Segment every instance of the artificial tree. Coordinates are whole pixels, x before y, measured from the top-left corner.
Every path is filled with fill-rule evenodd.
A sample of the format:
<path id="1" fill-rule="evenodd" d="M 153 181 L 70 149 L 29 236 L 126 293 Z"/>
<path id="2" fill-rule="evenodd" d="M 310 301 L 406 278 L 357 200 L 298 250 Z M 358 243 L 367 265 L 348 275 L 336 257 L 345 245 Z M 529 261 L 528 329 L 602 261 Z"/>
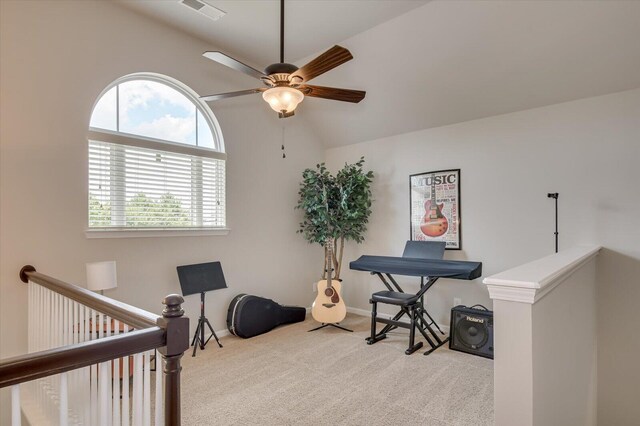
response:
<path id="1" fill-rule="evenodd" d="M 321 244 L 325 250 L 325 262 L 322 276 L 324 280 L 329 267 L 326 263 L 327 241 L 333 240 L 333 261 L 334 279 L 340 279 L 345 239 L 360 243 L 364 240 L 364 236 L 371 211 L 372 200 L 371 185 L 373 178 L 373 171 L 364 172 L 363 167 L 365 160 L 362 156 L 359 161 L 353 164 L 347 164 L 334 176 L 330 174 L 324 163 L 317 164 L 315 169 L 306 169 L 303 173 L 303 179 L 300 185 L 299 198 L 296 208 L 304 211 L 304 218 L 297 232 L 303 234 L 304 238 L 311 243 Z"/>

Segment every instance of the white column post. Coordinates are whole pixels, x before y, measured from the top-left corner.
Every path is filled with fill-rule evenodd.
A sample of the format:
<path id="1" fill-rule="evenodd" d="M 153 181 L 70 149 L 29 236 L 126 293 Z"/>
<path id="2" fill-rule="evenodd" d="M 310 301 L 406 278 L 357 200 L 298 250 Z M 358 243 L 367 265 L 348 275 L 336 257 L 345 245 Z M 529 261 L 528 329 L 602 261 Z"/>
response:
<path id="1" fill-rule="evenodd" d="M 21 417 L 20 394 L 20 385 L 13 385 L 11 388 L 11 413 L 12 411 L 11 417 L 12 421 L 11 426 L 21 426 Z"/>
<path id="2" fill-rule="evenodd" d="M 600 250 L 600 246 L 578 246 L 483 279 L 493 300 L 494 320 L 494 409 L 496 426 L 545 426 L 549 424 L 576 425 L 595 425 L 596 358 L 595 257 Z"/>
<path id="3" fill-rule="evenodd" d="M 59 424 L 62 426 L 66 426 L 69 424 L 68 417 L 68 376 L 67 372 L 60 373 L 60 392 L 59 399 L 60 403 L 59 408 Z"/>

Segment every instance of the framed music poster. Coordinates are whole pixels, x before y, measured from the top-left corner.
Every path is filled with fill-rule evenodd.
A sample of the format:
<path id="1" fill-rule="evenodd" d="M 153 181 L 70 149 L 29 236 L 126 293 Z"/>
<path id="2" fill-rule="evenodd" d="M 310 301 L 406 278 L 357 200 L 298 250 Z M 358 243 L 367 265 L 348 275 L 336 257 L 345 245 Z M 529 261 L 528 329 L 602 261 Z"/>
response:
<path id="1" fill-rule="evenodd" d="M 429 172 L 410 175 L 410 229 L 412 241 L 445 241 L 447 250 L 461 250 L 460 189 L 460 169 L 452 169 Z"/>

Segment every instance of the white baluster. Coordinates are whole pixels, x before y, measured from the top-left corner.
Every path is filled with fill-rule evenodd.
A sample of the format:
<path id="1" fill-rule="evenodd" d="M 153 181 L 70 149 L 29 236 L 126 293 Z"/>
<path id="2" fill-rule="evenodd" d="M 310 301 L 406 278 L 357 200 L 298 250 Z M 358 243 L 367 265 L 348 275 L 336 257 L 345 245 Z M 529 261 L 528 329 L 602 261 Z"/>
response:
<path id="1" fill-rule="evenodd" d="M 36 284 L 37 301 L 35 309 L 36 309 L 36 327 L 34 331 L 35 338 L 34 353 L 40 350 L 42 345 L 43 335 L 44 309 L 44 288 Z"/>
<path id="2" fill-rule="evenodd" d="M 83 386 L 82 401 L 83 399 L 83 422 L 85 425 L 89 425 L 91 420 L 91 381 L 90 372 L 91 366 L 83 368 L 82 374 Z M 90 329 L 89 323 L 90 319 L 90 309 L 82 304 L 81 309 L 82 314 L 81 329 L 82 341 L 85 342 L 91 340 L 89 335 Z"/>
<path id="3" fill-rule="evenodd" d="M 53 348 L 61 346 L 60 335 L 61 327 L 60 323 L 61 319 L 61 295 L 57 293 L 54 293 L 54 315 L 52 323 L 52 332 L 53 342 L 52 346 Z M 56 406 L 56 401 L 59 394 L 59 376 L 49 376 L 49 393 L 47 402 L 49 407 L 49 417 L 54 418 L 58 417 L 58 410 Z"/>
<path id="4" fill-rule="evenodd" d="M 27 325 L 28 347 L 28 352 L 31 352 L 33 349 L 33 337 L 32 332 L 34 324 L 33 325 L 34 309 L 33 303 L 34 301 L 33 288 L 33 284 L 29 281 L 27 285 L 28 291 L 27 319 L 28 319 Z"/>
<path id="5" fill-rule="evenodd" d="M 37 313 L 37 320 L 36 339 L 34 351 L 40 350 L 42 342 L 42 327 L 44 311 L 44 290 L 41 286 L 37 286 L 38 300 L 37 309 L 36 307 Z"/>
<path id="6" fill-rule="evenodd" d="M 62 323 L 63 313 L 62 314 L 63 307 L 63 303 L 62 296 L 56 292 L 56 304 L 54 332 L 55 342 L 54 347 L 58 347 L 62 346 L 62 331 L 63 327 Z"/>
<path id="7" fill-rule="evenodd" d="M 66 298 L 67 306 L 66 327 L 67 341 L 66 345 L 71 345 L 74 343 L 73 340 L 73 300 Z"/>
<path id="8" fill-rule="evenodd" d="M 105 317 L 103 313 L 98 312 L 96 323 L 95 327 L 98 333 L 96 338 L 101 339 L 104 337 L 104 329 Z"/>
<path id="9" fill-rule="evenodd" d="M 38 316 L 38 311 L 37 307 L 38 303 L 38 286 L 30 281 L 28 285 L 32 286 L 33 298 L 29 306 L 30 313 L 32 316 L 32 323 L 29 329 L 29 334 L 31 337 L 31 344 L 29 347 L 29 352 L 31 353 L 36 351 L 37 338 Z"/>
<path id="10" fill-rule="evenodd" d="M 122 376 L 120 363 L 121 359 L 117 358 L 113 362 L 113 410 L 112 417 L 113 421 L 112 424 L 116 426 L 120 425 L 120 380 Z M 118 335 L 120 331 L 120 322 L 114 319 L 114 327 L 113 334 Z"/>
<path id="11" fill-rule="evenodd" d="M 150 394 L 150 357 L 151 351 L 144 353 L 144 382 L 144 394 L 143 411 L 144 415 L 143 418 L 143 422 L 144 426 L 151 426 L 151 417 Z"/>
<path id="12" fill-rule="evenodd" d="M 106 400 L 106 389 L 103 388 L 106 387 L 106 369 L 103 363 L 97 365 L 97 375 L 96 377 L 97 381 L 98 403 L 98 424 L 105 426 L 106 422 L 105 415 L 105 408 L 103 404 Z M 97 339 L 101 339 L 104 338 L 104 330 L 105 318 L 104 314 L 98 312 L 98 317 L 96 321 Z"/>
<path id="13" fill-rule="evenodd" d="M 11 388 L 11 407 L 12 413 L 11 417 L 12 421 L 11 426 L 21 426 L 21 419 L 20 396 L 20 385 L 13 385 Z"/>
<path id="14" fill-rule="evenodd" d="M 155 378 L 156 381 L 155 386 L 155 425 L 159 426 L 163 425 L 163 386 L 162 363 L 160 355 L 156 349 L 155 354 L 155 367 L 156 371 Z"/>
<path id="15" fill-rule="evenodd" d="M 123 358 L 122 393 L 122 426 L 129 426 L 130 422 L 130 375 L 129 371 L 131 356 L 126 356 L 128 357 Z M 130 330 L 128 324 L 124 324 L 124 333 L 126 333 Z"/>
<path id="16" fill-rule="evenodd" d="M 37 298 L 37 287 L 33 282 L 29 281 L 28 284 L 30 290 L 28 308 L 28 313 L 30 321 L 28 327 L 28 335 L 29 339 L 28 348 L 28 352 L 31 353 L 35 351 L 36 334 L 37 324 L 37 312 L 36 308 Z M 35 380 L 25 384 L 25 389 L 32 397 L 34 394 L 34 389 Z"/>
<path id="17" fill-rule="evenodd" d="M 61 319 L 62 327 L 60 331 L 62 338 L 62 346 L 70 345 L 69 340 L 71 337 L 68 331 L 68 328 L 70 323 L 69 319 L 70 309 L 70 299 L 63 296 L 62 299 L 62 317 Z M 69 403 L 70 381 L 70 373 L 66 371 L 65 375 L 66 387 L 67 423 L 69 416 Z M 61 373 L 58 377 L 59 388 L 59 392 L 60 392 L 57 396 L 59 404 L 61 404 L 61 402 L 63 391 L 63 378 Z"/>
<path id="18" fill-rule="evenodd" d="M 134 365 L 133 388 L 133 426 L 142 426 L 143 415 L 142 411 L 143 407 L 143 382 L 142 384 L 143 376 L 143 366 L 142 353 L 134 354 Z"/>
<path id="19" fill-rule="evenodd" d="M 74 344 L 81 342 L 80 327 L 80 304 L 74 301 L 73 304 L 72 328 L 74 338 L 73 340 Z"/>
<path id="20" fill-rule="evenodd" d="M 64 308 L 65 299 L 62 295 L 58 295 L 58 307 L 57 318 L 58 320 L 57 324 L 58 328 L 56 331 L 58 337 L 57 346 L 60 347 L 64 345 L 64 315 L 65 317 Z M 58 381 L 59 383 L 59 376 Z"/>
<path id="21" fill-rule="evenodd" d="M 36 286 L 37 299 L 36 308 L 35 306 L 36 312 L 36 328 L 34 331 L 35 336 L 35 340 L 34 351 L 38 351 L 40 347 L 42 334 L 41 335 L 42 317 L 44 310 L 42 293 L 42 287 Z"/>
<path id="22" fill-rule="evenodd" d="M 91 425 L 98 425 L 98 388 L 97 369 L 97 365 L 95 364 L 91 366 L 90 376 L 91 376 L 90 392 L 91 418 Z M 94 340 L 98 338 L 98 318 L 95 311 L 91 309 L 91 317 L 92 331 L 91 340 Z"/>
<path id="23" fill-rule="evenodd" d="M 65 297 L 62 297 L 62 308 L 61 315 L 62 313 L 61 324 L 61 329 L 60 331 L 62 339 L 61 346 L 65 346 L 69 344 L 69 336 L 67 332 L 68 326 L 69 303 L 69 299 Z"/>
<path id="24" fill-rule="evenodd" d="M 49 325 L 51 322 L 51 309 L 52 305 L 51 292 L 47 289 L 43 288 L 43 300 L 44 314 L 42 318 L 40 346 L 40 350 L 48 349 L 48 345 L 50 337 L 49 329 Z M 37 399 L 38 405 L 44 409 L 45 407 L 45 394 L 46 378 L 44 379 L 39 379 L 37 387 L 38 391 Z"/>
<path id="25" fill-rule="evenodd" d="M 45 316 L 43 326 L 43 345 L 42 349 L 46 349 L 50 348 L 50 341 L 51 337 L 50 328 L 52 316 L 52 308 L 53 304 L 52 293 L 47 288 L 45 291 Z"/>
<path id="26" fill-rule="evenodd" d="M 57 338 L 56 347 L 60 347 L 64 345 L 64 297 L 58 293 L 58 299 L 57 322 L 56 321 L 57 327 L 56 332 Z M 55 405 L 56 401 L 59 405 L 61 379 L 60 375 L 52 376 L 55 385 L 54 392 L 52 396 L 52 401 L 53 399 Z M 56 416 L 59 412 L 58 407 L 51 407 L 55 410 Z"/>
<path id="27" fill-rule="evenodd" d="M 50 290 L 49 291 L 49 310 L 47 322 L 47 333 L 48 337 L 47 342 L 47 349 L 52 348 L 55 342 L 54 337 L 54 333 L 56 306 L 56 293 Z"/>
<path id="28" fill-rule="evenodd" d="M 38 333 L 39 335 L 37 349 L 39 351 L 44 349 L 45 333 L 45 318 L 47 318 L 47 292 L 45 288 L 41 286 L 40 290 L 41 296 L 41 305 L 42 313 L 40 316 L 40 321 Z M 35 384 L 36 388 L 36 392 L 35 397 L 37 404 L 42 407 L 42 380 L 38 379 Z"/>
<path id="29" fill-rule="evenodd" d="M 60 411 L 59 416 L 60 422 L 60 426 L 68 426 L 68 376 L 66 372 L 60 373 Z"/>
<path id="30" fill-rule="evenodd" d="M 108 411 L 109 403 L 109 396 L 108 388 L 110 384 L 109 381 L 108 371 L 110 368 L 110 362 L 104 362 L 99 364 L 99 377 L 98 381 L 99 389 L 99 424 L 102 426 L 108 426 L 109 422 L 109 416 Z"/>
<path id="31" fill-rule="evenodd" d="M 107 403 L 106 410 L 107 424 L 111 426 L 112 420 L 113 393 L 112 382 L 112 374 L 113 362 L 109 361 L 104 363 L 107 369 Z M 109 316 L 105 316 L 106 325 L 105 336 L 103 337 L 111 337 L 112 320 Z"/>
<path id="32" fill-rule="evenodd" d="M 49 327 L 50 331 L 50 335 L 48 348 L 54 348 L 57 343 L 57 306 L 58 296 L 55 292 L 51 292 L 51 299 L 52 303 L 51 308 L 51 318 Z M 45 392 L 44 396 L 47 409 L 47 415 L 51 418 L 55 418 L 57 413 L 53 411 L 51 402 L 55 388 L 55 378 L 51 376 L 45 377 Z"/>
<path id="33" fill-rule="evenodd" d="M 69 406 L 72 417 L 72 423 L 78 423 L 80 419 L 80 408 L 81 410 L 79 389 L 80 383 L 80 369 L 69 371 L 70 392 L 69 390 L 70 400 Z M 78 308 L 78 303 L 74 301 L 70 301 L 70 311 L 68 332 L 70 333 L 70 344 L 75 344 L 79 343 L 79 335 L 80 331 L 79 326 Z"/>

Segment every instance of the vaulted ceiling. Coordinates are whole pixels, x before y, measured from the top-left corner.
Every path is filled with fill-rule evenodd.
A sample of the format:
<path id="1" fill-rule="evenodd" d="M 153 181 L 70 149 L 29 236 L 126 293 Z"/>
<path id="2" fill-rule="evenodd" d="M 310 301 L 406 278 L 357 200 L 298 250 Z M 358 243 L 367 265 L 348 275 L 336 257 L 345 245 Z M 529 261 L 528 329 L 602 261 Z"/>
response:
<path id="1" fill-rule="evenodd" d="M 280 0 L 204 0 L 209 4 L 225 12 L 223 17 L 214 21 L 182 5 L 179 0 L 119 0 L 122 5 L 189 32 L 198 37 L 211 42 L 217 47 L 249 62 L 259 70 L 279 60 L 280 14 Z M 293 62 L 329 47 L 379 24 L 425 4 L 429 0 L 285 0 L 285 61 Z"/>
<path id="2" fill-rule="evenodd" d="M 300 65 L 332 45 L 338 43 L 353 52 L 353 60 L 314 80 L 314 84 L 367 90 L 367 98 L 357 105 L 318 99 L 304 100 L 293 119 L 305 120 L 328 146 L 344 145 L 439 126 L 640 87 L 640 1 L 579 2 L 570 0 L 544 1 L 340 1 L 292 1 L 287 2 L 286 59 Z M 208 1 L 228 14 L 215 23 L 173 1 L 125 1 L 126 6 L 210 41 L 216 46 L 258 68 L 276 61 L 278 56 L 278 4 L 273 1 Z M 219 101 L 232 103 L 261 102 L 258 96 Z M 247 85 L 239 90 L 258 86 L 247 76 Z"/>

